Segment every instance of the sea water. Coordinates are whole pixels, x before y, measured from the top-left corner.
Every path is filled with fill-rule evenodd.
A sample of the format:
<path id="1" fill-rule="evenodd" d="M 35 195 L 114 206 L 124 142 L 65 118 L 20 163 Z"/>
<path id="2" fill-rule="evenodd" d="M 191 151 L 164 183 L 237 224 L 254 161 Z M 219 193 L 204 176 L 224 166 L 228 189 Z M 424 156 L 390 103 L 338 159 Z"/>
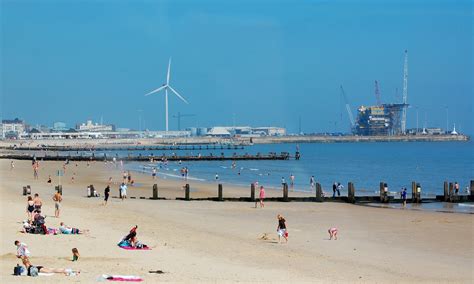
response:
<path id="1" fill-rule="evenodd" d="M 164 178 L 181 179 L 180 168 L 187 167 L 189 171 L 189 179 L 214 182 L 217 174 L 220 183 L 247 186 L 256 181 L 267 188 L 280 189 L 282 177 L 290 184 L 290 175 L 294 176 L 294 189 L 300 191 L 310 191 L 310 177 L 314 176 L 315 181 L 320 182 L 326 195 L 332 194 L 332 183 L 339 182 L 345 187 L 341 194 L 347 195 L 347 182 L 355 183 L 356 195 L 377 195 L 379 191 L 379 182 L 388 183 L 389 191 L 396 195 L 405 186 L 410 194 L 412 180 L 421 184 L 423 196 L 430 197 L 443 194 L 443 181 L 459 182 L 461 193 L 465 193 L 470 181 L 474 178 L 474 142 L 441 142 L 431 143 L 427 142 L 367 143 L 326 143 L 304 144 L 276 144 L 247 146 L 242 150 L 206 150 L 152 151 L 130 152 L 133 155 L 170 155 L 174 152 L 178 155 L 206 155 L 210 153 L 214 155 L 250 154 L 276 152 L 288 152 L 293 156 L 298 148 L 301 155 L 301 160 L 278 160 L 236 161 L 234 165 L 232 161 L 196 161 L 168 162 L 166 166 L 160 163 L 138 162 L 126 163 L 128 169 L 150 173 L 153 167 L 158 167 L 158 175 Z M 122 152 L 113 153 L 125 157 L 129 152 Z"/>

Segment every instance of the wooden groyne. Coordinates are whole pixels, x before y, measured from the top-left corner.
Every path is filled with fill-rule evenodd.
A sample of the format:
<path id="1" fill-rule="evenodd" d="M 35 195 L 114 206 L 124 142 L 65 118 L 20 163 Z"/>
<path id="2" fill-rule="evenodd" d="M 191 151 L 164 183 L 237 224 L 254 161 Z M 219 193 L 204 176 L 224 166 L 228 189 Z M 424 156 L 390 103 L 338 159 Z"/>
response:
<path id="1" fill-rule="evenodd" d="M 320 183 L 316 183 L 315 187 L 316 189 L 312 196 L 289 197 L 288 184 L 282 184 L 281 197 L 269 197 L 265 198 L 265 202 L 333 202 L 359 204 L 378 203 L 402 203 L 405 201 L 401 198 L 396 198 L 384 190 L 386 184 L 381 182 L 381 191 L 379 196 L 356 196 L 356 191 L 354 183 L 349 182 L 347 196 L 337 196 L 333 197 L 323 196 L 323 191 Z M 448 192 L 445 191 L 444 195 L 438 195 L 434 198 L 422 198 L 421 193 L 421 185 L 416 182 L 412 182 L 411 198 L 408 194 L 405 202 L 415 204 L 441 202 L 449 202 L 453 203 L 474 202 L 474 180 L 470 180 L 470 194 L 458 194 L 454 191 Z M 193 198 L 190 184 L 185 184 L 183 196 L 174 198 L 175 200 L 192 201 L 217 201 L 240 202 L 255 202 L 259 200 L 255 193 L 256 189 L 254 184 L 250 184 L 250 191 L 248 196 L 236 197 L 225 197 L 224 185 L 220 183 L 217 186 L 216 196 Z M 165 200 L 167 199 L 161 196 L 160 197 L 158 184 L 154 184 L 152 188 L 152 197 L 140 196 L 139 199 Z M 130 197 L 135 199 L 138 197 Z"/>
<path id="2" fill-rule="evenodd" d="M 30 160 L 35 159 L 45 161 L 105 161 L 120 160 L 125 162 L 134 161 L 145 162 L 165 160 L 170 161 L 223 161 L 230 160 L 234 161 L 251 160 L 288 160 L 291 158 L 289 153 L 283 152 L 279 154 L 275 153 L 262 154 L 258 154 L 253 155 L 249 154 L 239 155 L 235 154 L 226 156 L 222 153 L 221 155 L 215 155 L 211 154 L 205 155 L 188 155 L 184 156 L 176 155 L 147 156 L 141 155 L 136 156 L 132 155 L 121 157 L 115 155 L 111 156 L 106 154 L 100 155 L 83 156 L 81 155 L 46 155 L 42 156 L 26 155 L 17 155 L 9 154 L 0 156 L 0 159 L 25 160 Z"/>
<path id="3" fill-rule="evenodd" d="M 115 145 L 92 147 L 87 145 L 79 146 L 54 146 L 50 145 L 40 146 L 16 146 L 0 147 L 2 149 L 16 151 L 45 151 L 68 152 L 96 152 L 119 151 L 181 151 L 204 150 L 240 150 L 244 149 L 244 145 L 204 144 L 198 145 L 155 145 L 157 146 L 150 145 L 144 146 L 122 145 Z"/>

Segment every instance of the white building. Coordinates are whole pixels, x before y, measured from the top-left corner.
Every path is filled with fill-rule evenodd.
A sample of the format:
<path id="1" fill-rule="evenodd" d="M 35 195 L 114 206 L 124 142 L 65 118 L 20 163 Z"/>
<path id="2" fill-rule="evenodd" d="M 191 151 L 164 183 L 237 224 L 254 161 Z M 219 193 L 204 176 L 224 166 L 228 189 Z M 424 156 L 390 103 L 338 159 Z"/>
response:
<path id="1" fill-rule="evenodd" d="M 26 128 L 24 121 L 17 118 L 13 119 L 15 120 L 2 120 L 1 129 L 2 138 L 16 136 L 25 132 L 25 128 Z"/>
<path id="2" fill-rule="evenodd" d="M 67 130 L 66 123 L 62 122 L 54 122 L 53 125 L 53 131 L 63 131 Z"/>
<path id="3" fill-rule="evenodd" d="M 95 124 L 91 121 L 93 120 L 87 120 L 86 123 L 83 123 L 77 126 L 76 129 L 77 131 L 84 132 L 99 132 L 110 131 L 114 131 L 114 126 L 112 125 L 104 125 L 96 123 Z"/>

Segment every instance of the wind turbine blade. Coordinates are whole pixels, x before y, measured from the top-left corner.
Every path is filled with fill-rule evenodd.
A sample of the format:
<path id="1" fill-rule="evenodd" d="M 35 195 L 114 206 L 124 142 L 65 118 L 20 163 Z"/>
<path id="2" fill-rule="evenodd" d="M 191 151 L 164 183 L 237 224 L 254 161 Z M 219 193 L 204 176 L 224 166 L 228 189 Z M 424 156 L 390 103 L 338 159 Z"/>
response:
<path id="1" fill-rule="evenodd" d="M 144 95 L 146 96 L 150 95 L 154 93 L 158 92 L 167 87 L 167 85 L 164 85 Z"/>
<path id="2" fill-rule="evenodd" d="M 169 62 L 167 74 L 167 82 L 166 80 L 167 84 L 168 85 L 169 85 L 170 73 L 171 58 L 170 56 Z"/>
<path id="3" fill-rule="evenodd" d="M 173 93 L 177 96 L 183 101 L 187 104 L 189 104 L 179 93 L 170 86 L 168 86 Z"/>

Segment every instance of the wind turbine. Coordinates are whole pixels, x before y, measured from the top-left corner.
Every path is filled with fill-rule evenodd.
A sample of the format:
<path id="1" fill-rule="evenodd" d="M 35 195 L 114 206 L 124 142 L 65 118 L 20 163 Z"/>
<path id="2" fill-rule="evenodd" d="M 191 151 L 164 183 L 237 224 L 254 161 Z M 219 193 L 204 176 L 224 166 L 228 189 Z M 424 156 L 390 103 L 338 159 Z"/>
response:
<path id="1" fill-rule="evenodd" d="M 167 82 L 160 87 L 144 95 L 147 96 L 156 93 L 164 89 L 165 91 L 165 117 L 166 131 L 168 131 L 168 89 L 184 102 L 187 104 L 189 104 L 178 92 L 169 85 L 170 77 L 170 76 L 171 57 L 170 56 L 168 67 L 166 81 Z"/>

